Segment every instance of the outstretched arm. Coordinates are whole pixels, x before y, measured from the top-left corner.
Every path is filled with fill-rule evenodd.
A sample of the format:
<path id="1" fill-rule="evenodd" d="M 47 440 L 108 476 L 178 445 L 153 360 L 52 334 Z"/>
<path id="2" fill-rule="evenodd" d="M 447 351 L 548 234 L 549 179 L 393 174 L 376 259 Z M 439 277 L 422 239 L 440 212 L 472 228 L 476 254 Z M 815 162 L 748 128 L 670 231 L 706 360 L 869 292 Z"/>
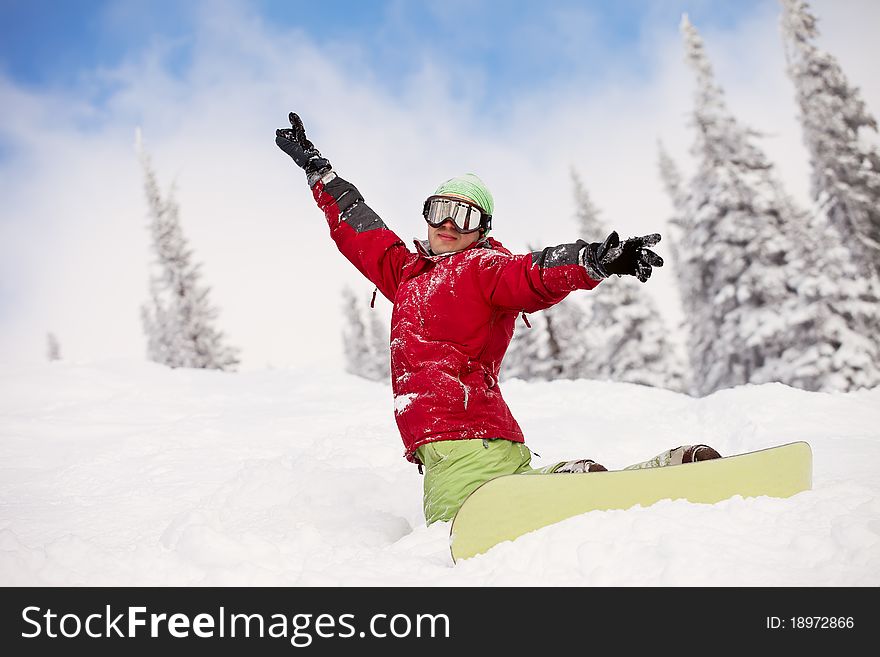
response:
<path id="1" fill-rule="evenodd" d="M 341 253 L 365 276 L 376 285 L 386 298 L 392 300 L 399 284 L 402 268 L 410 254 L 405 245 L 384 223 L 381 219 L 364 201 L 363 197 L 354 185 L 337 176 L 330 163 L 318 150 L 307 137 L 300 117 L 292 111 L 289 116 L 291 127 L 276 130 L 276 143 L 304 171 L 316 202 L 325 214 L 333 239 Z"/>
<path id="2" fill-rule="evenodd" d="M 660 242 L 660 234 L 627 239 L 622 244 L 617 233 L 613 232 L 602 242 L 588 243 L 582 240 L 572 243 L 549 247 L 526 256 L 516 256 L 506 259 L 499 259 L 482 274 L 486 278 L 482 283 L 492 305 L 510 310 L 521 310 L 527 313 L 545 309 L 561 301 L 571 292 L 578 289 L 592 289 L 610 275 L 633 275 L 645 283 L 651 275 L 653 267 L 663 265 L 663 258 L 647 248 Z"/>

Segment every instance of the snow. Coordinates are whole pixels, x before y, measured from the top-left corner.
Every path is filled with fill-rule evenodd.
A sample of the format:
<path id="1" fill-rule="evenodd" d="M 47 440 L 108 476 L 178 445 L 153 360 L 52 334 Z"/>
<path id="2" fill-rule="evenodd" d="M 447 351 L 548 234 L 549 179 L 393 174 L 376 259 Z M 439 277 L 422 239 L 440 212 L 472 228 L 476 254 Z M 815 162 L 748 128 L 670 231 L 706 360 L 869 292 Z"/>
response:
<path id="1" fill-rule="evenodd" d="M 814 489 L 787 499 L 737 497 L 710 505 L 667 500 L 646 508 L 588 513 L 500 545 L 484 555 L 452 564 L 446 522 L 425 527 L 421 511 L 421 475 L 405 459 L 394 421 L 394 401 L 387 385 L 332 371 L 273 370 L 232 373 L 202 370 L 175 370 L 136 361 L 69 362 L 5 365 L 0 387 L 0 584 L 5 586 L 88 585 L 482 586 L 486 585 L 615 586 L 878 586 L 880 577 L 880 388 L 847 393 L 811 393 L 778 384 L 744 385 L 700 398 L 638 385 L 592 381 L 503 382 L 504 395 L 526 433 L 536 466 L 564 459 L 593 458 L 615 470 L 686 442 L 706 442 L 726 455 L 796 440 L 808 440 L 814 452 Z"/>
<path id="2" fill-rule="evenodd" d="M 396 413 L 400 413 L 404 412 L 414 399 L 418 396 L 416 393 L 403 394 L 405 395 L 396 396 L 394 400 L 394 407 Z"/>

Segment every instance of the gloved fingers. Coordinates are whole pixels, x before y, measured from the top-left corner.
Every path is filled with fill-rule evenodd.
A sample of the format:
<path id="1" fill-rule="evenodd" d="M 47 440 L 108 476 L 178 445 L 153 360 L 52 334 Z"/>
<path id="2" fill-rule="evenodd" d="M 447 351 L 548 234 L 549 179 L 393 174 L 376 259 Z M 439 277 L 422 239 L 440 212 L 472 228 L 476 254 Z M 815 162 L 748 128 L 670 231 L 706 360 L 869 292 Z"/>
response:
<path id="1" fill-rule="evenodd" d="M 278 133 L 276 133 L 275 141 L 277 146 L 283 151 L 291 156 L 291 149 L 300 150 L 297 144 L 292 140 L 290 138 Z"/>
<path id="2" fill-rule="evenodd" d="M 664 262 L 661 256 L 650 250 L 646 249 L 641 249 L 641 258 L 642 262 L 652 266 L 663 267 Z"/>
<path id="3" fill-rule="evenodd" d="M 638 280 L 644 283 L 649 279 L 652 273 L 652 266 L 641 262 L 637 266 L 636 277 L 637 275 Z"/>
<path id="4" fill-rule="evenodd" d="M 303 124 L 299 116 L 295 112 L 290 112 L 289 118 L 294 136 L 294 140 L 305 150 L 313 150 L 314 146 L 310 140 L 306 136 Z"/>
<path id="5" fill-rule="evenodd" d="M 285 128 L 281 129 L 276 129 L 276 142 L 278 138 L 279 138 L 291 141 L 295 141 L 295 135 L 293 129 L 289 128 Z"/>
<path id="6" fill-rule="evenodd" d="M 655 245 L 661 240 L 661 236 L 658 232 L 641 237 L 635 238 L 638 242 L 640 247 L 650 247 Z"/>

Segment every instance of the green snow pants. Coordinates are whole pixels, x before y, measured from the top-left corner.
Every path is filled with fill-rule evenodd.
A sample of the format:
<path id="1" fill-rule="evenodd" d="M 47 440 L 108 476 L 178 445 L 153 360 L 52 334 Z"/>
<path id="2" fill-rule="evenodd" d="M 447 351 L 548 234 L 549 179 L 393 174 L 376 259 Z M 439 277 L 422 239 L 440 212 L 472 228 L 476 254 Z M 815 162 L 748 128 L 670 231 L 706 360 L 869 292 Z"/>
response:
<path id="1" fill-rule="evenodd" d="M 421 446 L 416 451 L 417 456 L 424 466 L 424 495 L 423 500 L 425 520 L 428 525 L 438 521 L 451 521 L 461 504 L 478 486 L 497 476 L 512 474 L 535 474 L 552 472 L 560 463 L 534 470 L 530 465 L 531 453 L 524 444 L 502 439 L 471 439 L 432 442 Z"/>
<path id="2" fill-rule="evenodd" d="M 438 521 L 451 521 L 467 497 L 480 485 L 495 477 L 512 474 L 549 474 L 572 462 L 562 461 L 537 469 L 530 467 L 531 452 L 524 444 L 502 439 L 469 439 L 432 442 L 421 446 L 416 451 L 417 456 L 424 466 L 424 490 L 423 503 L 425 519 L 428 525 Z M 681 448 L 665 451 L 649 460 L 628 466 L 623 469 L 633 469 L 661 467 L 675 463 L 675 453 L 680 452 Z"/>

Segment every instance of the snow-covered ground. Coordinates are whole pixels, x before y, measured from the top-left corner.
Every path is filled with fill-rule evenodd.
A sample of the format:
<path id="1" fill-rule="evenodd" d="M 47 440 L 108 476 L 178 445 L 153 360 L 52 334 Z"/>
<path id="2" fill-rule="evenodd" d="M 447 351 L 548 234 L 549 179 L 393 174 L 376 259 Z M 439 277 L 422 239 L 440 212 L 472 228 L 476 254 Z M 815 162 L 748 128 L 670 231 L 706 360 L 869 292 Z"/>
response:
<path id="1" fill-rule="evenodd" d="M 785 499 L 736 497 L 710 506 L 669 500 L 647 508 L 589 513 L 500 545 L 486 554 L 453 565 L 448 548 L 448 524 L 425 526 L 421 511 L 421 475 L 403 459 L 388 386 L 333 372 L 272 370 L 235 373 L 168 369 L 142 362 L 5 365 L 0 391 L 0 586 L 91 585 L 477 586 L 481 585 L 724 586 L 879 586 L 880 575 L 880 389 L 843 394 L 808 393 L 778 384 L 740 387 L 697 399 L 655 388 L 588 381 L 532 383 L 515 380 L 503 383 L 505 397 L 524 429 L 538 465 L 569 458 L 594 458 L 614 470 L 682 443 L 707 442 L 726 455 L 796 440 L 808 440 L 814 453 L 813 490 Z"/>

